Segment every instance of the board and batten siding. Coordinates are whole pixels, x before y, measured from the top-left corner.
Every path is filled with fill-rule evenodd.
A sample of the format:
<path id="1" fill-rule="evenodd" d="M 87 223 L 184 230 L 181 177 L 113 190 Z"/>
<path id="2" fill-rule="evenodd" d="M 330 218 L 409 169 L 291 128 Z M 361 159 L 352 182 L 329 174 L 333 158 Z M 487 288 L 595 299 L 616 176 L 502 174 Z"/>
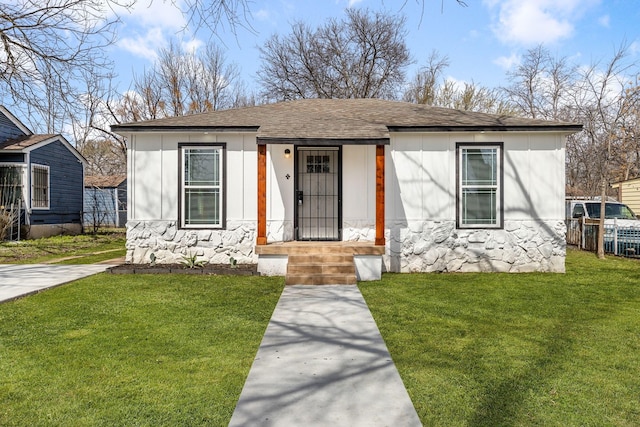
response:
<path id="1" fill-rule="evenodd" d="M 459 133 L 400 133 L 390 134 L 390 145 L 385 147 L 385 271 L 564 271 L 564 186 L 565 136 L 557 132 Z M 148 263 L 151 252 L 161 262 L 176 262 L 180 256 L 193 251 L 211 262 L 227 262 L 229 255 L 242 262 L 256 262 L 254 250 L 257 215 L 257 153 L 256 136 L 252 133 L 191 134 L 187 133 L 137 133 L 129 136 L 128 261 Z M 177 226 L 179 202 L 178 143 L 226 143 L 225 197 L 227 226 L 225 230 L 182 230 Z M 503 148 L 503 174 L 504 229 L 456 229 L 456 143 L 487 144 L 501 143 Z M 344 145 L 342 153 L 343 241 L 373 241 L 375 237 L 376 147 L 371 145 Z M 284 149 L 294 150 L 293 145 L 269 144 L 267 148 L 267 241 L 272 242 L 294 240 L 294 156 L 285 159 Z"/>
<path id="2" fill-rule="evenodd" d="M 456 143 L 504 143 L 504 220 L 562 219 L 564 214 L 564 138 L 553 134 L 419 134 L 401 133 L 392 135 L 386 158 L 386 220 L 455 220 L 456 175 Z M 227 169 L 225 173 L 227 220 L 256 220 L 256 142 L 253 134 L 219 134 L 215 135 L 185 134 L 144 135 L 138 134 L 131 138 L 129 158 L 132 173 L 130 179 L 129 218 L 140 220 L 177 220 L 179 183 L 178 170 L 178 143 L 226 143 Z M 343 216 L 345 223 L 353 222 L 375 224 L 375 146 L 343 146 Z M 293 221 L 293 157 L 284 159 L 284 149 L 294 147 L 276 144 L 268 146 L 267 209 L 267 221 Z"/>
<path id="3" fill-rule="evenodd" d="M 428 133 L 423 134 L 401 133 L 391 135 L 391 143 L 387 150 L 386 187 L 386 254 L 384 260 L 387 271 L 402 272 L 459 271 L 500 271 L 509 272 L 542 271 L 563 272 L 566 249 L 564 217 L 564 177 L 565 138 L 561 133 L 545 132 L 487 133 Z M 456 218 L 457 178 L 456 173 L 456 147 L 458 143 L 485 145 L 501 144 L 503 148 L 503 198 L 503 228 L 457 229 Z"/>
<path id="4" fill-rule="evenodd" d="M 35 225 L 42 224 L 81 223 L 81 215 L 83 208 L 83 192 L 84 188 L 83 179 L 83 166 L 80 160 L 60 141 L 55 141 L 31 151 L 29 156 L 31 165 L 35 164 L 49 166 L 49 196 L 50 204 L 49 209 L 33 209 L 30 215 L 30 222 Z"/>
<path id="5" fill-rule="evenodd" d="M 255 221 L 257 217 L 256 193 L 257 189 L 257 152 L 255 135 L 247 134 L 174 134 L 136 134 L 130 137 L 128 153 L 129 171 L 128 220 L 156 220 L 177 221 L 179 205 L 178 143 L 226 143 L 225 197 L 227 221 L 251 220 Z"/>
<path id="6" fill-rule="evenodd" d="M 446 133 L 440 134 L 406 134 L 393 134 L 387 158 L 386 189 L 386 210 L 387 220 L 455 220 L 456 182 L 456 143 L 486 144 L 503 143 L 504 151 L 503 161 L 504 175 L 504 220 L 555 220 L 564 218 L 564 185 L 565 181 L 564 162 L 564 138 L 556 134 L 509 133 L 465 134 Z"/>

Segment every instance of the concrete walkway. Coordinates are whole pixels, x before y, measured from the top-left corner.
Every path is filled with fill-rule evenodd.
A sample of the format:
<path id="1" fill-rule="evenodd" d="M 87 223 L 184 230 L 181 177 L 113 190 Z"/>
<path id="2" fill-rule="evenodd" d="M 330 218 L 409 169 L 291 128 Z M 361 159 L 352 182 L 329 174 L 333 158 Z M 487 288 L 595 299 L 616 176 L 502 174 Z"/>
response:
<path id="1" fill-rule="evenodd" d="M 38 292 L 45 289 L 66 283 L 104 271 L 110 266 L 106 264 L 80 265 L 20 264 L 0 264 L 0 302 L 6 301 Z"/>
<path id="2" fill-rule="evenodd" d="M 398 426 L 409 427 L 422 425 L 370 312 L 356 285 L 338 286 L 286 286 L 271 319 L 230 422 L 230 426 L 274 426 L 281 427 L 342 426 L 357 427 Z"/>

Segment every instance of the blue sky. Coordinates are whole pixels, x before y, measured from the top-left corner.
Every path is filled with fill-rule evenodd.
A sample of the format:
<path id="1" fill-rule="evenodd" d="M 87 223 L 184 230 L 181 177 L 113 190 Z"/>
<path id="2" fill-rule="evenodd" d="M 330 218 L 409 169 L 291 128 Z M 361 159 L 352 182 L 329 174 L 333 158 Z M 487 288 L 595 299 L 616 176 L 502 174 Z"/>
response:
<path id="1" fill-rule="evenodd" d="M 225 47 L 227 60 L 237 64 L 247 87 L 257 89 L 256 73 L 260 66 L 259 47 L 273 33 L 288 34 L 292 22 L 302 20 L 313 26 L 323 23 L 327 18 L 343 16 L 346 7 L 364 8 L 406 14 L 408 35 L 406 41 L 414 61 L 408 73 L 410 78 L 434 49 L 449 57 L 451 64 L 446 73 L 446 77 L 459 81 L 473 82 L 490 87 L 505 85 L 505 73 L 516 65 L 526 50 L 542 43 L 556 56 L 569 58 L 576 64 L 587 65 L 609 59 L 620 44 L 626 42 L 629 46 L 629 60 L 638 60 L 640 56 L 640 4 L 635 0 L 466 0 L 468 7 L 461 7 L 453 0 L 424 0 L 424 11 L 420 0 L 255 0 L 250 4 L 251 12 L 249 19 L 254 31 L 237 28 L 235 33 L 222 29 L 213 37 L 204 31 L 192 33 L 171 2 L 140 0 L 132 14 L 123 14 L 117 44 L 112 47 L 111 57 L 116 61 L 121 90 L 127 89 L 134 74 L 152 66 L 157 51 L 172 39 L 189 48 L 200 48 L 210 41 Z"/>

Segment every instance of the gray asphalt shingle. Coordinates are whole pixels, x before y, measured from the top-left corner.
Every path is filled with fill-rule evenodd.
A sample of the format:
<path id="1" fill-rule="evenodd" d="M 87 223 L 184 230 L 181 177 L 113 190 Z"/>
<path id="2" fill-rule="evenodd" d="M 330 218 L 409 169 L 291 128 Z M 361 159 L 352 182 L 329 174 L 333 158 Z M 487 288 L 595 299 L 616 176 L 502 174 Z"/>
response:
<path id="1" fill-rule="evenodd" d="M 318 139 L 372 139 L 389 138 L 389 131 L 461 131 L 484 130 L 506 131 L 517 130 L 565 130 L 571 132 L 579 131 L 582 126 L 571 123 L 529 119 L 442 108 L 404 102 L 375 99 L 302 99 L 290 101 L 176 117 L 117 125 L 112 127 L 115 132 L 198 130 L 227 131 L 232 130 L 256 132 L 257 138 Z"/>

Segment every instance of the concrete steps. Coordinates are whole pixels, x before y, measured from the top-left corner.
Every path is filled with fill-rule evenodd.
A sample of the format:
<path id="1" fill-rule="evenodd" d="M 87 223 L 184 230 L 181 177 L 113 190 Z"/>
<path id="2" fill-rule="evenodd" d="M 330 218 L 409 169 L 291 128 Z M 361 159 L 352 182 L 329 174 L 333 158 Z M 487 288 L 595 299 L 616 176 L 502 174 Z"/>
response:
<path id="1" fill-rule="evenodd" d="M 306 242 L 288 241 L 256 246 L 255 251 L 259 258 L 259 272 L 262 264 L 262 269 L 269 275 L 284 275 L 286 285 L 304 284 L 317 285 L 342 284 L 354 284 L 359 280 L 379 280 L 382 270 L 382 257 L 385 252 L 385 246 L 378 246 L 371 242 L 352 242 L 348 241 L 324 242 Z"/>
<path id="2" fill-rule="evenodd" d="M 287 272 L 285 278 L 285 285 L 348 285 L 357 283 L 353 254 L 344 252 L 339 246 L 323 247 L 318 246 L 301 248 L 300 253 L 294 251 L 288 255 Z"/>

